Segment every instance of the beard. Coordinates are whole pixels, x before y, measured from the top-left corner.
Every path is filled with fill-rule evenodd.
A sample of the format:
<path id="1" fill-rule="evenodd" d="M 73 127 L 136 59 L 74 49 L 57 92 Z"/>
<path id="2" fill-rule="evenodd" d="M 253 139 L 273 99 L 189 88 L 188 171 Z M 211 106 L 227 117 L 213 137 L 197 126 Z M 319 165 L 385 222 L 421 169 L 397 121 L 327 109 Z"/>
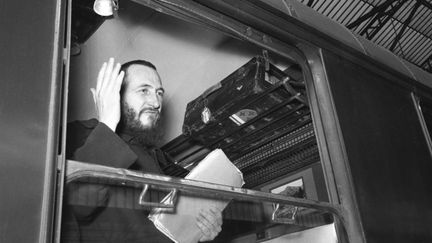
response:
<path id="1" fill-rule="evenodd" d="M 123 132 L 131 134 L 134 138 L 134 142 L 135 141 L 144 146 L 148 147 L 157 146 L 163 136 L 163 132 L 161 128 L 160 113 L 155 117 L 153 122 L 152 122 L 150 127 L 145 126 L 144 127 L 139 118 L 141 114 L 139 114 L 133 109 L 125 102 L 122 102 L 121 117 L 119 124 L 119 132 Z"/>

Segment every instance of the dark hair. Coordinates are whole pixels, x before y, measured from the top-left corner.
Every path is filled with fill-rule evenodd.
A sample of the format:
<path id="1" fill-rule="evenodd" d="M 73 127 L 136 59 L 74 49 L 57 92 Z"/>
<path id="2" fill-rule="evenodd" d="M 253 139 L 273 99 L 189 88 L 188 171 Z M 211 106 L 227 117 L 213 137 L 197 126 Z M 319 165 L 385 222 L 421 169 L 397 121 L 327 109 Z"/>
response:
<path id="1" fill-rule="evenodd" d="M 124 86 L 126 84 L 125 80 L 127 80 L 127 71 L 130 66 L 135 65 L 140 65 L 148 67 L 153 69 L 156 71 L 157 71 L 156 67 L 151 62 L 144 60 L 132 60 L 121 65 L 120 71 L 124 71 L 124 80 L 121 86 L 121 94 L 123 94 Z"/>
<path id="2" fill-rule="evenodd" d="M 126 72 L 128 68 L 132 65 L 141 65 L 146 66 L 155 70 L 157 70 L 156 68 L 151 62 L 143 60 L 134 60 L 127 62 L 121 65 L 120 71 L 124 71 L 126 76 Z"/>

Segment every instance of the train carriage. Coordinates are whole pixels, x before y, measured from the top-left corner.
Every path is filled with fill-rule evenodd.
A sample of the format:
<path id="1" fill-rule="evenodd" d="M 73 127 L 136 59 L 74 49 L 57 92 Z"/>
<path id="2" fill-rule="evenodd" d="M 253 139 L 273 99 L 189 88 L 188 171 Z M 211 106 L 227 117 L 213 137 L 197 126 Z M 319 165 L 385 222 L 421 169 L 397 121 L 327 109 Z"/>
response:
<path id="1" fill-rule="evenodd" d="M 1 219 L 0 242 L 61 242 L 62 205 L 72 203 L 84 206 L 95 206 L 88 202 L 63 200 L 66 187 L 78 183 L 107 184 L 120 192 L 127 187 L 131 195 L 114 201 L 109 207 L 140 210 L 146 202 L 136 200 L 146 187 L 154 188 L 152 208 L 159 208 L 160 195 L 172 190 L 198 198 L 223 199 L 229 202 L 223 213 L 223 230 L 214 242 L 427 242 L 432 240 L 430 229 L 432 197 L 429 192 L 432 148 L 431 136 L 432 126 L 432 76 L 425 71 L 360 37 L 335 22 L 321 16 L 294 0 L 268 1 L 135 0 L 119 2 L 119 8 L 114 17 L 100 17 L 91 10 L 92 0 L 20 2 L 2 1 L 1 42 L 2 106 L 1 181 L 3 194 L 0 205 Z M 166 92 L 164 103 L 164 121 L 165 135 L 160 145 L 182 167 L 192 170 L 213 150 L 222 149 L 231 162 L 242 172 L 245 184 L 242 188 L 178 178 L 175 174 L 162 176 L 66 159 L 67 121 L 95 117 L 94 105 L 89 90 L 94 86 L 99 65 L 111 55 L 121 62 L 140 58 L 149 59 L 158 66 Z"/>

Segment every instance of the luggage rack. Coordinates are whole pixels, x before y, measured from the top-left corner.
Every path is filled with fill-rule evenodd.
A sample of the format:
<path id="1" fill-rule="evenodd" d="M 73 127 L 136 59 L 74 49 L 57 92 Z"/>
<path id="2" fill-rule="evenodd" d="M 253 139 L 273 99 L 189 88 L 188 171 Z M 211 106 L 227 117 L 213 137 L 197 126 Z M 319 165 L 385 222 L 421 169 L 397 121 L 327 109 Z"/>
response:
<path id="1" fill-rule="evenodd" d="M 161 148 L 176 159 L 179 164 L 187 168 L 193 167 L 211 151 L 217 148 L 221 148 L 227 156 L 244 173 L 247 188 L 252 188 L 282 175 L 320 161 L 304 83 L 291 77 L 261 56 L 257 56 L 238 69 L 188 104 L 183 126 L 183 134 Z"/>

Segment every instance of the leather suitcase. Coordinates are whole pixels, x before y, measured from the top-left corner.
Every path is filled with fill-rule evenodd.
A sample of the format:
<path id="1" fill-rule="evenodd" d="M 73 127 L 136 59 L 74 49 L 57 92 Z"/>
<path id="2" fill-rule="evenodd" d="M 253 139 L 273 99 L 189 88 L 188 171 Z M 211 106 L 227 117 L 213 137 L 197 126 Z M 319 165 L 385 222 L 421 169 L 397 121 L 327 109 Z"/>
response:
<path id="1" fill-rule="evenodd" d="M 256 130 L 265 130 L 265 127 L 277 120 L 283 114 L 290 111 L 291 108 L 297 107 L 306 103 L 304 96 L 304 85 L 295 88 L 296 81 L 291 79 L 289 76 L 270 63 L 262 56 L 256 56 L 248 62 L 215 85 L 211 87 L 198 97 L 192 101 L 188 103 L 183 125 L 183 134 L 191 138 L 200 144 L 212 149 L 224 147 L 240 139 L 247 134 Z"/>

